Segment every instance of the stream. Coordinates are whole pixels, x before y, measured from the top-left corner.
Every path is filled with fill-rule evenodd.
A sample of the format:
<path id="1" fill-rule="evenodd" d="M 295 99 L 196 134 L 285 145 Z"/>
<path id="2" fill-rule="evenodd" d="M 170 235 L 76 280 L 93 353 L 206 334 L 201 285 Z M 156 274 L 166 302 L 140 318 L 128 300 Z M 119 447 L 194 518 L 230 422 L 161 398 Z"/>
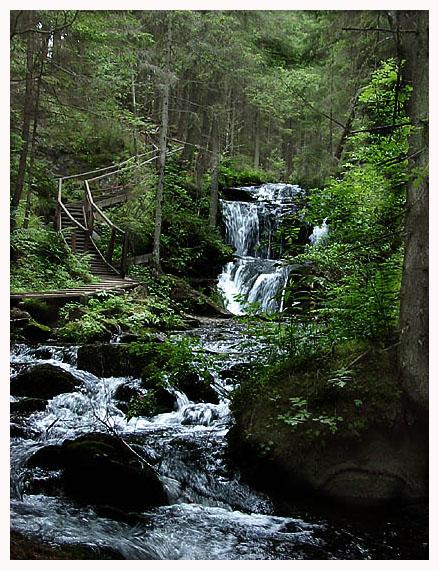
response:
<path id="1" fill-rule="evenodd" d="M 227 461 L 226 434 L 231 422 L 227 394 L 231 386 L 229 376 L 215 373 L 215 385 L 222 396 L 219 404 L 194 404 L 182 395 L 177 410 L 150 418 L 132 418 L 129 422 L 111 398 L 116 388 L 129 378 L 100 378 L 76 368 L 76 347 L 19 345 L 13 347 L 11 361 L 12 374 L 35 363 L 49 363 L 61 366 L 85 382 L 86 390 L 57 396 L 50 401 L 44 411 L 36 412 L 12 429 L 11 458 L 11 529 L 53 544 L 77 544 L 115 551 L 125 559 L 177 560 L 181 559 L 242 560 L 425 558 L 427 545 L 422 540 L 422 527 L 410 510 L 371 516 L 362 513 L 334 512 L 312 504 L 299 506 L 287 515 L 278 512 L 269 497 L 253 489 L 241 479 L 239 471 Z M 28 480 L 46 477 L 44 472 L 26 467 L 26 460 L 38 449 L 92 431 L 105 431 L 99 418 L 105 418 L 126 440 L 135 437 L 149 457 L 161 458 L 156 467 L 170 499 L 170 505 L 154 508 L 138 517 L 134 525 L 104 517 L 91 507 L 82 507 L 65 497 L 34 494 L 28 490 Z M 214 321 L 186 333 L 199 338 L 204 349 L 218 356 L 218 371 L 226 371 L 250 358 L 250 353 L 255 348 L 242 333 L 240 325 L 229 321 Z"/>
<path id="2" fill-rule="evenodd" d="M 127 418 L 114 399 L 115 389 L 134 379 L 130 377 L 100 378 L 77 367 L 77 346 L 14 344 L 11 353 L 11 376 L 35 364 L 49 363 L 64 368 L 82 381 L 84 388 L 52 398 L 43 411 L 36 411 L 25 418 L 13 414 L 11 432 L 11 529 L 55 545 L 86 545 L 97 550 L 110 549 L 126 560 L 212 560 L 387 559 L 426 558 L 427 550 L 424 519 L 410 508 L 371 513 L 324 507 L 309 500 L 285 509 L 243 480 L 238 469 L 228 458 L 226 436 L 232 422 L 228 405 L 236 369 L 258 358 L 263 360 L 266 347 L 261 340 L 249 338 L 238 319 L 200 319 L 201 325 L 182 334 L 199 340 L 200 349 L 211 356 L 213 385 L 219 396 L 219 403 L 194 403 L 183 393 L 178 393 L 176 410 L 151 417 Z M 97 508 L 81 506 L 63 495 L 53 496 L 44 492 L 45 470 L 27 467 L 26 462 L 38 449 L 87 433 L 106 430 L 105 424 L 127 441 L 135 441 L 154 465 L 168 497 L 170 505 L 152 508 L 138 515 L 134 522 L 107 517 Z M 293 207 L 299 187 L 290 185 L 266 185 L 248 189 L 252 202 L 222 201 L 227 238 L 236 248 L 236 259 L 224 268 L 219 283 L 230 311 L 242 315 L 246 302 L 258 302 L 264 310 L 279 310 L 289 269 L 281 260 L 275 259 L 273 244 L 278 220 Z M 40 491 L 36 493 L 34 483 L 38 478 Z"/>

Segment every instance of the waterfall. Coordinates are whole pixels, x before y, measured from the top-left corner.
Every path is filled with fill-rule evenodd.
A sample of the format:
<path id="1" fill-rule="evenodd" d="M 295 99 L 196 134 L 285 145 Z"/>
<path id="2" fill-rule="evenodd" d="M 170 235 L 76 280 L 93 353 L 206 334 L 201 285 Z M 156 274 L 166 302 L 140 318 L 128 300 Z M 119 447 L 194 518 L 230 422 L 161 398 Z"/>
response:
<path id="1" fill-rule="evenodd" d="M 235 248 L 235 260 L 226 264 L 220 276 L 218 285 L 225 299 L 227 309 L 235 314 L 243 314 L 246 304 L 254 304 L 263 312 L 272 312 L 281 309 L 281 299 L 291 267 L 278 258 L 282 252 L 282 245 L 276 238 L 283 217 L 296 209 L 297 195 L 302 193 L 302 189 L 297 185 L 285 184 L 265 184 L 261 186 L 246 187 L 238 189 L 247 193 L 250 201 L 221 200 L 226 241 Z"/>

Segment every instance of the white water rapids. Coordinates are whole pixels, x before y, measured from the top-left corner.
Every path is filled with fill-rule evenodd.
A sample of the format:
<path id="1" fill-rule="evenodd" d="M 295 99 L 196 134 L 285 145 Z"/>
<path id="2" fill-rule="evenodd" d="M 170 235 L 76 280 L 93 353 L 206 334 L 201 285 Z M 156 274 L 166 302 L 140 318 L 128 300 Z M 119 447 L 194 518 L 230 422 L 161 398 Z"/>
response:
<path id="1" fill-rule="evenodd" d="M 303 192 L 300 186 L 280 183 L 241 188 L 239 190 L 247 193 L 250 201 L 221 200 L 226 241 L 235 248 L 235 260 L 226 264 L 220 277 L 218 285 L 225 301 L 226 308 L 234 314 L 242 314 L 250 304 L 262 312 L 271 312 L 282 309 L 282 294 L 288 279 L 290 267 L 279 258 L 282 252 L 282 246 L 276 235 L 284 216 L 296 210 L 297 197 Z"/>

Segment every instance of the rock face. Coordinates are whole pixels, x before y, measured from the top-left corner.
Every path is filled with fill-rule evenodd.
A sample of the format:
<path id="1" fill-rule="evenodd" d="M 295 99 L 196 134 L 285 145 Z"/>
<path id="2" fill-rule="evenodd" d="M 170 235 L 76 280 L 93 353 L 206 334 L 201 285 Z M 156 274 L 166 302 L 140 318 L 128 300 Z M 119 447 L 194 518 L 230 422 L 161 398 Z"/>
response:
<path id="1" fill-rule="evenodd" d="M 171 295 L 174 299 L 185 304 L 193 315 L 221 318 L 229 318 L 233 316 L 229 311 L 221 307 L 213 301 L 206 295 L 192 288 L 184 281 L 180 279 L 174 278 Z M 219 270 L 215 273 L 218 274 Z"/>
<path id="2" fill-rule="evenodd" d="M 252 482 L 273 493 L 288 496 L 291 501 L 304 493 L 351 504 L 370 506 L 391 502 L 415 502 L 424 500 L 428 494 L 428 424 L 401 395 L 399 378 L 394 356 L 385 351 L 379 350 L 358 361 L 355 375 L 341 386 L 328 383 L 323 372 L 317 379 L 310 363 L 302 370 L 289 365 L 273 374 L 258 394 L 254 392 L 256 384 L 251 378 L 242 385 L 250 388 L 237 394 L 231 404 L 236 423 L 228 435 L 231 453 Z M 336 408 L 339 422 L 329 430 L 325 423 Z M 291 406 L 301 400 L 307 402 L 306 415 L 301 408 Z M 307 397 L 306 386 L 314 386 L 314 392 Z"/>
<path id="3" fill-rule="evenodd" d="M 70 373 L 62 368 L 51 364 L 40 364 L 31 367 L 24 372 L 20 373 L 11 380 L 10 389 L 11 396 L 24 396 L 32 398 L 46 399 L 50 399 L 62 393 L 67 393 L 75 391 L 83 385 L 82 381 L 76 378 Z"/>
<path id="4" fill-rule="evenodd" d="M 52 470 L 62 469 L 60 481 L 64 493 L 82 504 L 103 505 L 126 511 L 139 512 L 151 507 L 168 504 L 168 499 L 162 483 L 153 469 L 144 462 L 120 439 L 104 433 L 91 433 L 72 440 L 67 440 L 60 446 L 50 446 L 37 452 L 30 458 L 28 465 L 32 467 L 37 466 Z"/>
<path id="5" fill-rule="evenodd" d="M 233 454 L 240 457 L 244 468 L 251 476 L 257 472 L 258 483 L 270 489 L 274 485 L 278 485 L 290 497 L 305 490 L 318 496 L 351 504 L 371 506 L 394 501 L 417 501 L 425 499 L 428 487 L 428 469 L 425 458 L 428 451 L 427 440 L 420 432 L 409 430 L 381 433 L 373 431 L 364 434 L 361 439 L 334 440 L 331 444 L 299 453 L 293 448 L 284 447 L 275 449 L 265 458 L 260 458 L 260 451 L 254 445 L 242 441 L 235 426 L 231 438 Z"/>
<path id="6" fill-rule="evenodd" d="M 47 400 L 39 398 L 23 398 L 19 400 L 10 403 L 10 409 L 11 413 L 21 415 L 29 415 L 37 411 L 42 411 L 46 408 L 47 404 Z"/>

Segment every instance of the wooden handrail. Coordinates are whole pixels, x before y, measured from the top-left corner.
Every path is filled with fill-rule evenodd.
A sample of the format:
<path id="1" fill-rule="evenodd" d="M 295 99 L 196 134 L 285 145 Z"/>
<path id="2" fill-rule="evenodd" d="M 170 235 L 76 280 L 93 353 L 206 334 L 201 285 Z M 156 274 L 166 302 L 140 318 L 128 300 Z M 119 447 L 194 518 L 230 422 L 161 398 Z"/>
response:
<path id="1" fill-rule="evenodd" d="M 94 171 L 58 178 L 57 215 L 57 226 L 60 231 L 62 229 L 61 218 L 61 210 L 65 213 L 74 226 L 78 227 L 89 235 L 91 243 L 94 248 L 107 265 L 113 269 L 112 260 L 117 233 L 122 237 L 122 248 L 120 264 L 120 273 L 124 276 L 126 273 L 128 254 L 128 234 L 111 221 L 102 210 L 95 202 L 89 184 L 90 182 L 99 180 L 104 178 L 135 167 L 140 167 L 153 161 L 158 159 L 159 155 L 158 150 L 153 150 L 130 158 L 116 165 L 102 168 Z M 84 211 L 85 225 L 82 225 L 79 221 L 74 218 L 62 201 L 62 184 L 64 180 L 78 178 L 115 168 L 119 167 L 118 169 L 89 179 L 84 179 Z M 94 242 L 93 238 L 94 214 L 97 214 L 111 229 L 111 234 L 106 259 Z M 145 156 L 152 152 L 156 155 L 143 162 L 134 164 L 122 169 L 119 168 L 134 158 Z M 181 151 L 183 147 L 178 148 L 166 153 L 169 156 Z"/>
<path id="2" fill-rule="evenodd" d="M 125 234 L 125 231 L 120 228 L 110 220 L 100 208 L 94 202 L 92 194 L 90 190 L 88 180 L 85 180 L 86 194 L 89 202 L 91 206 L 99 215 L 105 222 L 108 225 L 116 231 L 122 234 Z"/>
<path id="3" fill-rule="evenodd" d="M 59 206 L 73 223 L 81 229 L 85 231 L 88 229 L 84 226 L 72 216 L 62 201 L 62 179 L 59 179 L 58 197 L 57 202 Z"/>
<path id="4" fill-rule="evenodd" d="M 91 171 L 76 174 L 62 177 L 56 177 L 59 179 L 64 180 L 82 177 L 83 176 L 93 174 L 114 168 L 119 167 L 134 159 L 142 157 L 152 152 L 156 152 L 155 150 L 151 150 L 146 152 L 139 155 L 134 155 L 130 157 L 124 161 L 105 167 Z"/>

